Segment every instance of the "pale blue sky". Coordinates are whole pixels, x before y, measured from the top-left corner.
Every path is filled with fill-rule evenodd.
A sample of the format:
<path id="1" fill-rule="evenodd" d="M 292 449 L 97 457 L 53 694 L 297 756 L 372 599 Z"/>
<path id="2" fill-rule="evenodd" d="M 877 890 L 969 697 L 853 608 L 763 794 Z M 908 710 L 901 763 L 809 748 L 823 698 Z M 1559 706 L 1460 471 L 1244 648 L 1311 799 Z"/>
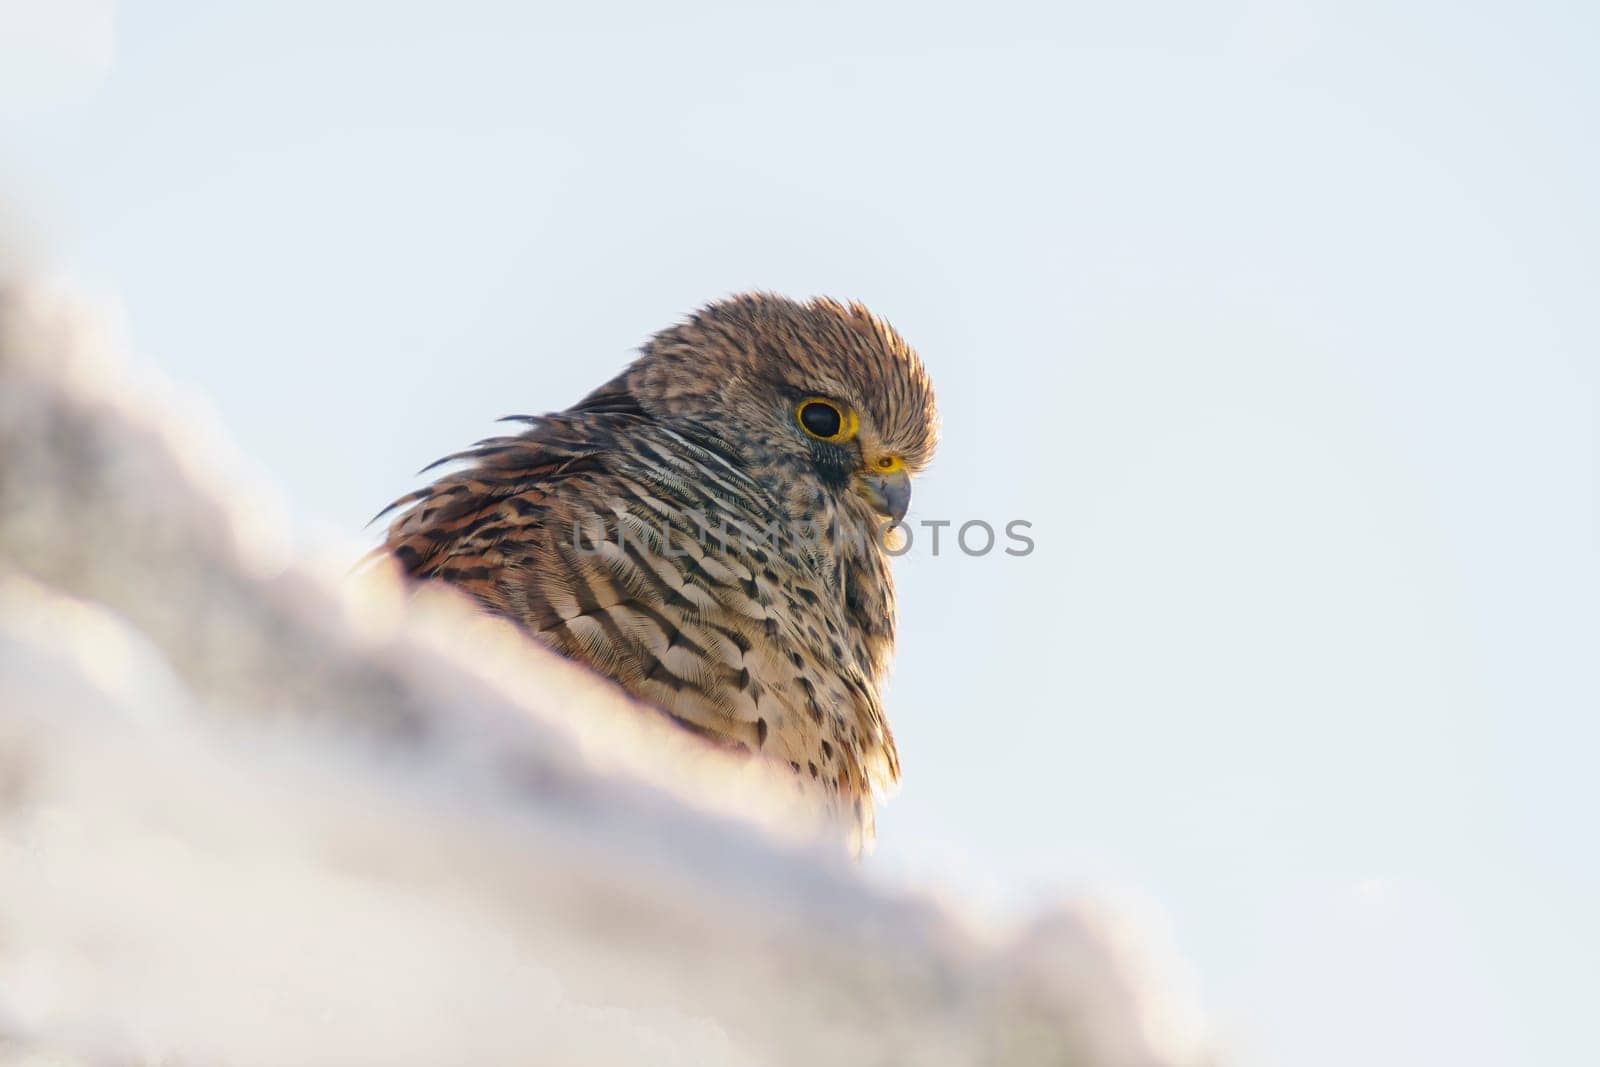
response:
<path id="1" fill-rule="evenodd" d="M 902 648 L 888 700 L 907 771 L 903 791 L 882 814 L 875 871 L 948 883 L 1004 903 L 1093 889 L 1158 908 L 1229 1048 L 1251 1066 L 1600 1063 L 1593 1013 L 1600 982 L 1597 474 L 1600 20 L 1586 4 L 1302 3 L 762 5 L 156 3 L 62 0 L 28 23 L 4 0 L 10 75 L 0 74 L 0 178 L 47 264 L 124 302 L 134 343 L 171 375 L 208 395 L 236 441 L 283 490 L 309 540 L 350 536 L 426 462 L 490 432 L 495 415 L 561 408 L 613 373 L 646 335 L 696 304 L 745 287 L 863 299 L 922 349 L 945 410 L 943 452 L 917 488 L 913 517 L 1033 521 L 1038 550 L 1026 559 L 913 553 L 901 562 Z"/>

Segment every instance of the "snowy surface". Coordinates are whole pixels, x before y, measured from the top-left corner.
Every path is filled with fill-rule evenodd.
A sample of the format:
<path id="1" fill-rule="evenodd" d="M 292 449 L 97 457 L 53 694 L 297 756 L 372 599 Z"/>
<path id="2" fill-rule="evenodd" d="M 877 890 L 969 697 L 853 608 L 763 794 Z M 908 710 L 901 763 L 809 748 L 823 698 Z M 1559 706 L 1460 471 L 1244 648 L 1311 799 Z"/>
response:
<path id="1" fill-rule="evenodd" d="M 884 891 L 798 823 L 785 792 L 756 770 L 702 751 L 599 680 L 473 615 L 446 593 L 407 598 L 383 570 L 353 578 L 275 547 L 270 516 L 226 475 L 235 462 L 218 433 L 202 434 L 162 389 L 131 374 L 86 316 L 56 297 L 0 292 L 0 1062 L 136 1063 L 979 1064 L 1177 1065 L 1213 1062 L 1116 924 L 1083 907 L 1039 915 L 1008 933 L 981 932 L 951 903 Z"/>

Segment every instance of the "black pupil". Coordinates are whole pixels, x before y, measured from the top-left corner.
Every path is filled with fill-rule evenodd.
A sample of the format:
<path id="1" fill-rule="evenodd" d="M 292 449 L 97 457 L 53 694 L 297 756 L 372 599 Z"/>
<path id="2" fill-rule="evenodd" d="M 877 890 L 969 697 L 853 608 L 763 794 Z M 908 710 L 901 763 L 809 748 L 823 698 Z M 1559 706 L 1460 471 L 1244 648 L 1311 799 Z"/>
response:
<path id="1" fill-rule="evenodd" d="M 841 417 L 837 410 L 826 404 L 813 402 L 803 406 L 800 413 L 801 422 L 809 432 L 818 437 L 829 438 L 836 436 L 841 429 Z"/>

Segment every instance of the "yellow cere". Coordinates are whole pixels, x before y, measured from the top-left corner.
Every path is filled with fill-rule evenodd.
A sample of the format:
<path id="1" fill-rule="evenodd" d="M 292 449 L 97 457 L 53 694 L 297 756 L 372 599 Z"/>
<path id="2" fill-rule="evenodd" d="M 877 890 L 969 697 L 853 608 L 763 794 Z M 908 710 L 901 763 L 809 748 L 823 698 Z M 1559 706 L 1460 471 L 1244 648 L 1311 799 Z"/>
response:
<path id="1" fill-rule="evenodd" d="M 905 469 L 905 464 L 902 458 L 896 455 L 885 455 L 876 460 L 874 465 L 877 470 L 884 473 L 893 473 Z"/>

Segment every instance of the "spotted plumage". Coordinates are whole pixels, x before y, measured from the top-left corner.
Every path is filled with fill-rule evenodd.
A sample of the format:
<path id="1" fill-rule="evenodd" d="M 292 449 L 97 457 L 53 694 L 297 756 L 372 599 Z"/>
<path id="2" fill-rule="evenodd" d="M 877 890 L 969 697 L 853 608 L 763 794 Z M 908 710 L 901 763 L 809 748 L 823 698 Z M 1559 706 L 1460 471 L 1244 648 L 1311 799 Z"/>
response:
<path id="1" fill-rule="evenodd" d="M 920 360 L 891 328 L 859 306 L 819 300 L 804 304 L 769 295 L 744 295 L 711 306 L 649 340 L 636 362 L 573 407 L 543 416 L 515 416 L 523 432 L 489 439 L 439 462 L 461 466 L 400 501 L 384 547 L 411 576 L 451 582 L 562 653 L 583 662 L 714 744 L 755 753 L 791 770 L 800 786 L 861 839 L 871 839 L 874 794 L 898 780 L 899 760 L 879 696 L 893 647 L 895 610 L 883 529 L 905 513 L 911 476 L 928 463 L 936 441 L 935 397 Z"/>

